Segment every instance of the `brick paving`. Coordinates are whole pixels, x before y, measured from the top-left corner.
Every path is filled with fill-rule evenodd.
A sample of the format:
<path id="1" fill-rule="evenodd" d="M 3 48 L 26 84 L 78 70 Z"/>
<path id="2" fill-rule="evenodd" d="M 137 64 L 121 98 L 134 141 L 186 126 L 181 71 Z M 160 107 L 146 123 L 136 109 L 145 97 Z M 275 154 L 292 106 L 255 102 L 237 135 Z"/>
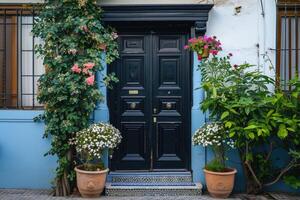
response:
<path id="1" fill-rule="evenodd" d="M 64 197 L 55 197 L 51 196 L 51 191 L 47 190 L 20 190 L 4 189 L 0 189 L 0 200 L 80 200 L 84 199 L 77 196 L 62 198 Z M 178 197 L 170 196 L 163 196 L 155 197 L 157 196 L 136 197 L 112 197 L 102 196 L 96 199 L 107 200 L 214 200 L 214 198 L 210 198 L 210 197 L 206 195 L 201 195 L 203 196 L 182 196 Z M 241 200 L 241 198 L 230 198 L 227 200 Z"/>
<path id="2" fill-rule="evenodd" d="M 79 196 L 67 197 L 54 197 L 51 195 L 51 191 L 47 190 L 24 190 L 4 189 L 0 189 L 0 200 L 83 200 Z M 112 197 L 102 196 L 96 199 L 103 200 L 217 200 L 206 195 L 202 195 L 200 196 L 182 196 L 178 197 L 170 196 L 157 196 L 135 197 Z M 300 196 L 294 196 L 283 194 L 277 194 L 276 193 L 266 196 L 255 196 L 241 194 L 235 195 L 227 200 L 300 200 Z"/>

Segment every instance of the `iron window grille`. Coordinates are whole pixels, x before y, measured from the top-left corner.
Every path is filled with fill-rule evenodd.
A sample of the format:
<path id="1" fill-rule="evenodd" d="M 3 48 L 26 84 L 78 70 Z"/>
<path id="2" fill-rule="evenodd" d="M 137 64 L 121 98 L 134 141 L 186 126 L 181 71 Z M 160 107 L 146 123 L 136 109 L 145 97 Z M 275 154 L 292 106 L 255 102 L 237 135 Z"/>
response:
<path id="1" fill-rule="evenodd" d="M 39 104 L 37 100 L 37 89 L 38 91 L 37 83 L 39 78 L 44 72 L 43 62 L 41 58 L 37 57 L 34 48 L 35 45 L 41 42 L 41 41 L 34 37 L 31 32 L 36 14 L 34 8 L 30 7 L 0 6 L 0 109 L 39 109 L 43 108 L 43 105 Z"/>
<path id="2" fill-rule="evenodd" d="M 277 3 L 277 60 L 276 69 L 277 79 L 283 90 L 288 90 L 292 89 L 288 86 L 288 82 L 292 79 L 300 76 L 300 0 L 278 0 Z"/>

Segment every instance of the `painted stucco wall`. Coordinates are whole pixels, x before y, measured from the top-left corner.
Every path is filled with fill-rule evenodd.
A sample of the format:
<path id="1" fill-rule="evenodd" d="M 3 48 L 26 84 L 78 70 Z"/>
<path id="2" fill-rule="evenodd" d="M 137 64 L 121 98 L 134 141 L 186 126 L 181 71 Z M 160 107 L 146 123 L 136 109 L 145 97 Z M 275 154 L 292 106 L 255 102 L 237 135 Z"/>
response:
<path id="1" fill-rule="evenodd" d="M 56 158 L 49 156 L 44 158 L 44 154 L 50 149 L 50 139 L 42 139 L 43 135 L 44 125 L 43 123 L 35 123 L 32 119 L 43 112 L 41 111 L 24 111 L 14 110 L 10 111 L 0 111 L 0 184 L 0 188 L 50 188 L 56 166 Z"/>

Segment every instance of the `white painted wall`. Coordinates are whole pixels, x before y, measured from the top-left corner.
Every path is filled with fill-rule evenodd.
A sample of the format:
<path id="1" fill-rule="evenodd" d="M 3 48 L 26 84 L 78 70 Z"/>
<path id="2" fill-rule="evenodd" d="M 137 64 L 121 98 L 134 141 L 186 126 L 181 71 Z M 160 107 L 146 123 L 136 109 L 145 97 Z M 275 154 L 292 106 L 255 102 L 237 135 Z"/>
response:
<path id="1" fill-rule="evenodd" d="M 274 49 L 276 44 L 276 5 L 274 0 L 262 0 L 264 16 L 262 14 L 262 9 L 260 0 L 229 0 L 227 1 L 219 1 L 210 12 L 209 19 L 207 26 L 207 35 L 216 35 L 221 41 L 223 45 L 224 54 L 228 54 L 230 51 L 234 55 L 232 59 L 233 64 L 241 64 L 246 61 L 257 66 L 268 75 L 274 75 L 274 71 L 269 68 L 270 64 L 269 62 L 265 62 L 262 55 L 267 53 L 267 54 L 275 66 L 275 52 L 269 49 Z M 237 14 L 235 10 L 237 6 L 241 6 L 241 12 Z"/>

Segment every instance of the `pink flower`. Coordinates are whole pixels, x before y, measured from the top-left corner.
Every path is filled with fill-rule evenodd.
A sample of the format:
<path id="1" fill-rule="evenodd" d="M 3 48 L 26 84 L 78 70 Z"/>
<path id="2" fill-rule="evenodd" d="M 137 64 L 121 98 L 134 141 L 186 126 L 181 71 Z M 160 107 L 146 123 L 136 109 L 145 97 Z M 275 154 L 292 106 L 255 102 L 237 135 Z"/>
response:
<path id="1" fill-rule="evenodd" d="M 217 55 L 218 54 L 218 50 L 211 50 L 210 53 L 214 55 Z"/>
<path id="2" fill-rule="evenodd" d="M 193 43 L 197 42 L 197 39 L 196 38 L 192 38 L 188 40 L 189 43 Z"/>
<path id="3" fill-rule="evenodd" d="M 209 43 L 213 43 L 213 39 L 211 38 L 212 37 L 208 38 L 207 42 Z"/>
<path id="4" fill-rule="evenodd" d="M 93 85 L 95 80 L 95 76 L 93 75 L 91 76 L 87 78 L 86 77 L 86 81 L 87 85 Z"/>
<path id="5" fill-rule="evenodd" d="M 95 63 L 89 62 L 87 64 L 86 62 L 83 66 L 88 69 L 92 69 L 95 65 Z"/>
<path id="6" fill-rule="evenodd" d="M 202 56 L 200 55 L 198 55 L 198 60 L 201 61 L 202 60 Z"/>
<path id="7" fill-rule="evenodd" d="M 208 49 L 208 45 L 206 45 L 205 44 L 204 49 Z"/>
<path id="8" fill-rule="evenodd" d="M 81 71 L 81 70 L 78 65 L 79 64 L 74 64 L 72 68 L 71 69 L 72 71 L 76 73 L 80 73 Z"/>
<path id="9" fill-rule="evenodd" d="M 85 68 L 81 71 L 85 74 L 89 74 L 89 69 L 87 68 Z"/>
<path id="10" fill-rule="evenodd" d="M 185 44 L 184 49 L 189 49 L 189 47 L 190 46 L 186 45 Z"/>

